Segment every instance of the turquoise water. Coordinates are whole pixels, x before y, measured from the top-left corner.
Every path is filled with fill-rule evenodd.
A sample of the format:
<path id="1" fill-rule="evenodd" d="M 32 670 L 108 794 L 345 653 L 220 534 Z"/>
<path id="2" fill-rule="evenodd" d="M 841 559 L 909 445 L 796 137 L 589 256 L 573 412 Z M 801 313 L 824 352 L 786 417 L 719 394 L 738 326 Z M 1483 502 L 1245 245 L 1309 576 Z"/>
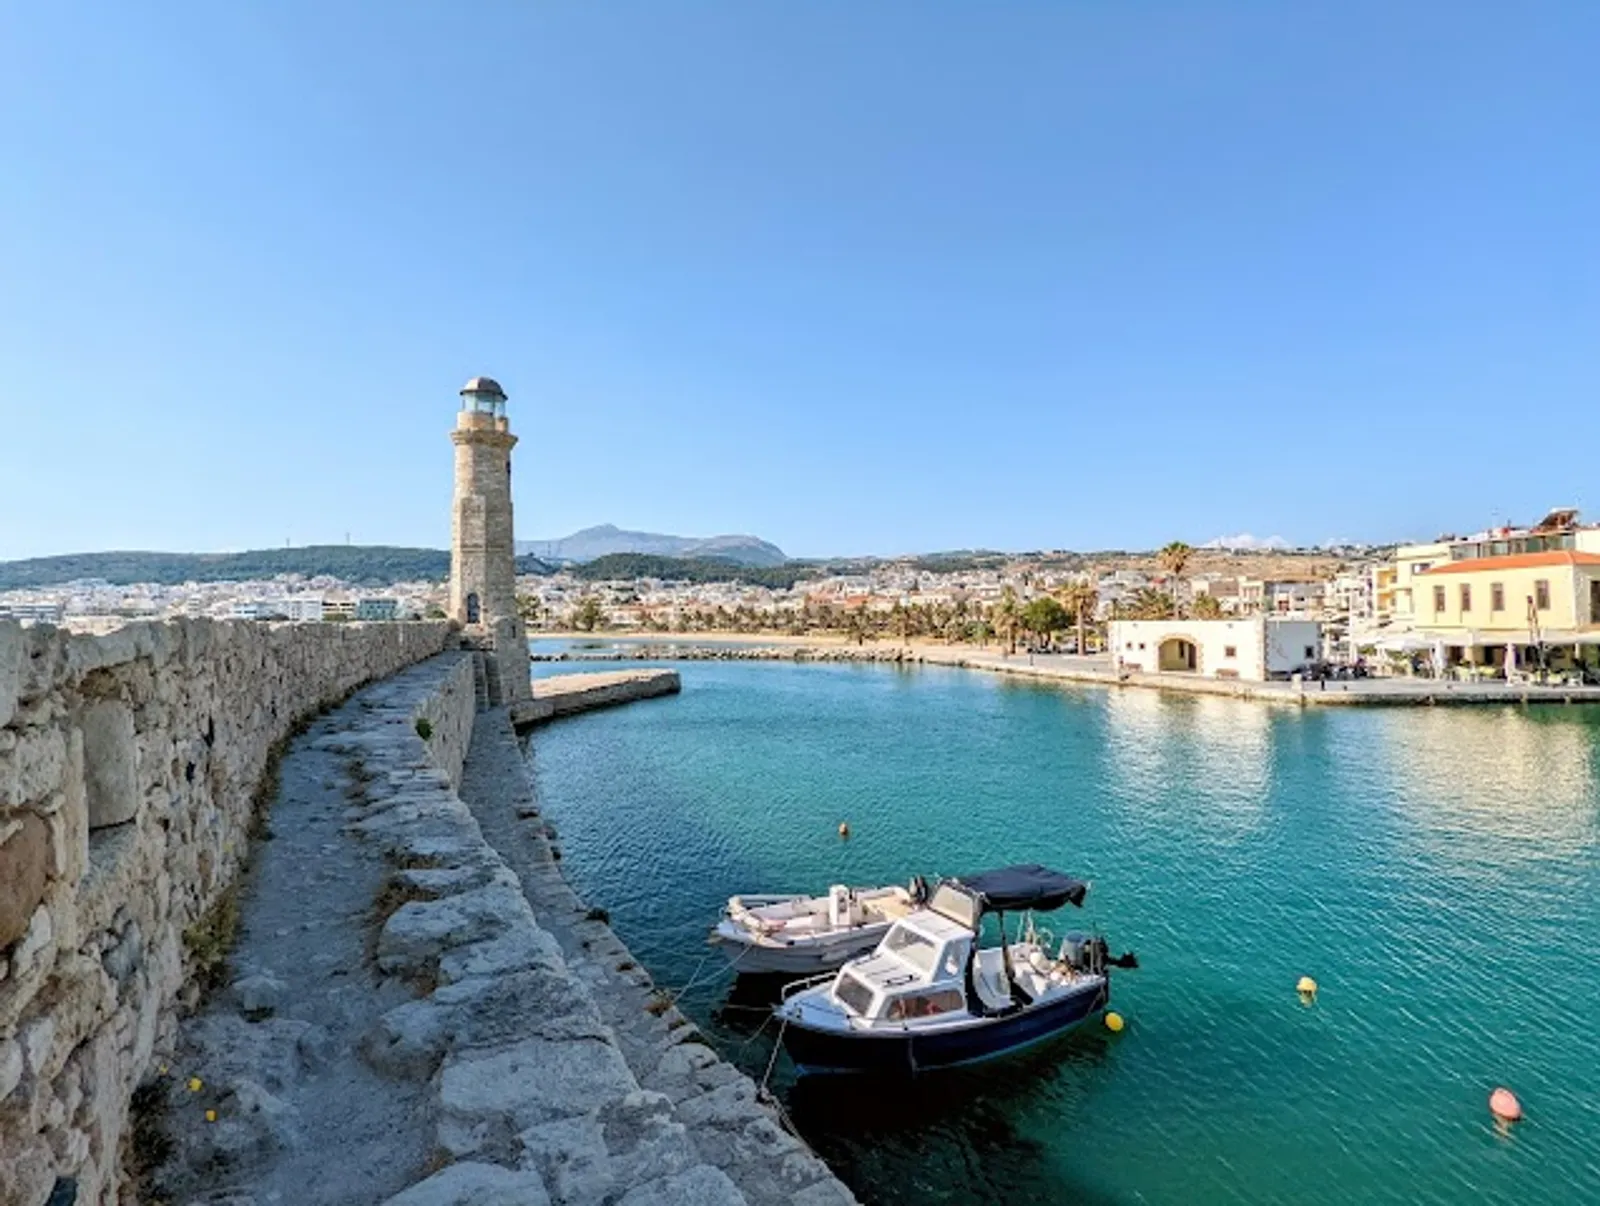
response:
<path id="1" fill-rule="evenodd" d="M 1282 710 L 1226 699 L 1036 686 L 963 670 L 746 663 L 687 663 L 682 696 L 566 720 L 536 732 L 530 745 L 538 796 L 560 835 L 569 874 L 663 985 L 684 985 L 702 968 L 705 930 L 730 892 L 802 890 L 1039 860 L 1093 880 L 1085 916 L 1143 964 L 1114 981 L 1114 1002 L 1130 1023 L 1119 1037 L 1095 1026 L 1029 1057 L 902 1090 L 777 1081 L 803 1132 L 865 1201 L 877 1203 L 1054 1202 L 1600 1202 L 1600 712 L 1576 709 Z M 773 1032 L 720 982 L 687 993 L 683 1005 L 723 1051 L 760 1077 Z M 1502 1082 L 1521 1096 L 1528 1120 L 1505 1134 L 1487 1116 L 1486 1095 Z M 1303 973 L 1322 985 L 1316 1005 L 1303 1008 L 1293 988 Z"/>

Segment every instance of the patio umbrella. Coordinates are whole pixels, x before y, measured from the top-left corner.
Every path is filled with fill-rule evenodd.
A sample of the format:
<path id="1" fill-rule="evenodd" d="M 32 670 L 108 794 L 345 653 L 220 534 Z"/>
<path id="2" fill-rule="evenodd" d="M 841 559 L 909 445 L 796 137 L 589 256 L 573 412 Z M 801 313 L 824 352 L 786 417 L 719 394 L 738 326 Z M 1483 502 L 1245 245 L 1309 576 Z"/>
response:
<path id="1" fill-rule="evenodd" d="M 1506 646 L 1504 669 L 1507 681 L 1511 680 L 1518 670 L 1518 661 L 1517 646 L 1513 643 L 1508 642 Z"/>

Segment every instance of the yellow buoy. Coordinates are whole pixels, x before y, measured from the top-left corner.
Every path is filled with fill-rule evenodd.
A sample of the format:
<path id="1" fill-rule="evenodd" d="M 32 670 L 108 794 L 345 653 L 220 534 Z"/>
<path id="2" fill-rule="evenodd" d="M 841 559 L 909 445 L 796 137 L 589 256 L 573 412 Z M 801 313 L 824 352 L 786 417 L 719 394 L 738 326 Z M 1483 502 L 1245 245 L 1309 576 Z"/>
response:
<path id="1" fill-rule="evenodd" d="M 1118 1013 L 1114 1011 L 1108 1011 L 1105 1015 L 1104 1020 L 1106 1027 L 1114 1033 L 1121 1032 L 1125 1024 L 1123 1017 Z"/>
<path id="2" fill-rule="evenodd" d="M 199 1077 L 191 1077 L 187 1083 L 189 1091 L 194 1092 L 198 1092 L 203 1088 L 203 1083 Z"/>
<path id="3" fill-rule="evenodd" d="M 850 836 L 850 825 L 846 822 L 841 822 L 838 827 L 838 833 L 841 838 L 846 838 Z"/>
<path id="4" fill-rule="evenodd" d="M 1318 990 L 1317 982 L 1312 978 L 1308 976 L 1302 976 L 1297 983 L 1297 991 L 1301 994 L 1307 996 L 1311 996 L 1316 994 Z"/>
<path id="5" fill-rule="evenodd" d="M 217 1115 L 215 1109 L 208 1109 L 205 1113 L 205 1120 L 209 1123 L 215 1123 L 217 1119 Z"/>

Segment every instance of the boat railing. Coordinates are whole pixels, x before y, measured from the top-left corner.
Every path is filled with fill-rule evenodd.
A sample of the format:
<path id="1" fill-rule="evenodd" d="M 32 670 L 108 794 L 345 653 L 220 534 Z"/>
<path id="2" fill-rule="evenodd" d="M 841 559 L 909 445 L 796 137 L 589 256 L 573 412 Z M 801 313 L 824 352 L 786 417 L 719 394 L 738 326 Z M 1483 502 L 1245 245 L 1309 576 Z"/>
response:
<path id="1" fill-rule="evenodd" d="M 830 982 L 836 978 L 837 972 L 824 972 L 803 979 L 790 982 L 784 985 L 780 991 L 780 1001 L 785 1002 L 793 995 L 824 983 Z"/>

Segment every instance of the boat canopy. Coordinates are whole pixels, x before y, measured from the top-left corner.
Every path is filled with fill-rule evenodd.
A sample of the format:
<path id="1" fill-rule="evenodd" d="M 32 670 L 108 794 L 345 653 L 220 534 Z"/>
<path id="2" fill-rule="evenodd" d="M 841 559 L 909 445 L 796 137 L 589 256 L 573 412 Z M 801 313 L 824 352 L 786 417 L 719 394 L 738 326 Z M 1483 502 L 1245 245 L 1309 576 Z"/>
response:
<path id="1" fill-rule="evenodd" d="M 1081 907 L 1089 887 L 1085 882 L 1037 864 L 1024 864 L 997 869 L 947 882 L 958 885 L 977 898 L 982 913 L 1027 910 L 1047 911 L 1057 909 L 1068 903 Z"/>

